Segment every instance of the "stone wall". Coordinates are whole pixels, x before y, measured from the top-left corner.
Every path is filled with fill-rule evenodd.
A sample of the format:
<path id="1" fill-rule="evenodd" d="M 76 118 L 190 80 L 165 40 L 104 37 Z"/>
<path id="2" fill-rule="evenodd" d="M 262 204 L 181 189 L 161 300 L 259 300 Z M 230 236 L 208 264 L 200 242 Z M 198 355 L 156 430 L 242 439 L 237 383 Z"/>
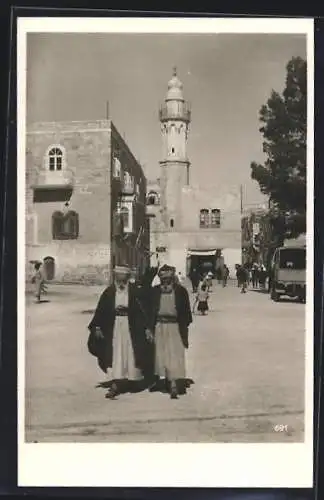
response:
<path id="1" fill-rule="evenodd" d="M 128 263 L 143 266 L 142 257 L 134 249 L 138 231 L 145 221 L 146 178 L 141 167 L 110 120 L 79 122 L 36 123 L 28 128 L 26 150 L 26 276 L 30 278 L 33 267 L 30 261 L 38 260 L 42 261 L 46 257 L 53 257 L 55 264 L 55 276 L 54 281 L 70 283 L 107 283 L 111 278 L 112 260 L 116 261 L 116 254 L 126 254 Z M 140 187 L 135 212 L 134 222 L 135 230 L 130 239 L 130 248 L 112 244 L 112 214 L 120 194 L 120 183 L 112 183 L 112 158 L 116 148 L 121 159 L 122 169 L 127 168 Z M 52 226 L 52 216 L 55 211 L 63 211 L 66 201 L 69 201 L 69 209 L 76 211 L 79 216 L 79 235 L 76 240 L 53 241 Z M 49 149 L 54 146 L 60 147 L 64 153 L 63 172 L 49 172 L 47 160 Z M 149 235 L 146 227 L 143 244 L 149 245 Z M 72 191 L 64 181 L 65 177 L 73 183 Z"/>
<path id="2" fill-rule="evenodd" d="M 27 169 L 29 170 L 27 192 L 27 210 L 32 212 L 35 218 L 33 222 L 37 224 L 37 240 L 26 242 L 32 244 L 47 244 L 52 241 L 51 218 L 54 211 L 63 209 L 64 201 L 61 196 L 62 189 L 58 189 L 58 197 L 50 202 L 30 203 L 34 185 L 38 183 L 39 173 L 46 171 L 46 154 L 51 145 L 58 145 L 64 148 L 65 154 L 64 169 L 73 175 L 73 190 L 70 207 L 79 214 L 79 234 L 78 243 L 91 243 L 108 244 L 110 240 L 111 221 L 110 206 L 110 183 L 111 161 L 110 130 L 110 122 L 89 122 L 83 123 L 73 122 L 71 123 L 39 124 L 37 128 L 33 127 L 27 135 Z"/>
<path id="3" fill-rule="evenodd" d="M 53 242 L 47 245 L 27 246 L 26 251 L 26 278 L 30 281 L 33 271 L 33 267 L 31 261 L 37 260 L 42 261 L 47 257 L 53 257 L 55 264 L 55 277 L 53 282 L 96 284 L 107 284 L 111 278 L 111 252 L 110 245 L 96 244 L 81 244 L 70 241 L 62 241 L 60 242 Z"/>

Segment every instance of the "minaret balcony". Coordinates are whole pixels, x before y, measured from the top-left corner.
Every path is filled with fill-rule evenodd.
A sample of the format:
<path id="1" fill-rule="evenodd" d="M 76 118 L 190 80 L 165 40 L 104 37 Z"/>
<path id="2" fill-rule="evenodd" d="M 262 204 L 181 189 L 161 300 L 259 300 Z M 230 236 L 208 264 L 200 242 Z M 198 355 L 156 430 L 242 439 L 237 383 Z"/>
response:
<path id="1" fill-rule="evenodd" d="M 151 218 L 157 217 L 156 216 L 158 210 L 158 207 L 155 205 L 146 205 L 146 217 Z"/>
<path id="2" fill-rule="evenodd" d="M 176 120 L 183 121 L 189 123 L 191 120 L 191 110 L 190 110 L 188 105 L 184 104 L 184 105 L 179 108 L 181 109 L 171 109 L 166 105 L 161 106 L 160 110 L 159 111 L 159 118 L 161 122 L 163 122 L 171 120 Z"/>
<path id="3" fill-rule="evenodd" d="M 121 193 L 124 195 L 131 195 L 135 194 L 135 188 L 134 183 L 123 183 L 121 187 Z"/>

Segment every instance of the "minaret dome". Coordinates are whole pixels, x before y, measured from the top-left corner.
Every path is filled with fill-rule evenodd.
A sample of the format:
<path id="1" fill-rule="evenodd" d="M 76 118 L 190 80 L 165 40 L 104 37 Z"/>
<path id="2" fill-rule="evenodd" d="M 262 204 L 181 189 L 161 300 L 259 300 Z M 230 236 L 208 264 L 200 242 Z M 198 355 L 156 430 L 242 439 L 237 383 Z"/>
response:
<path id="1" fill-rule="evenodd" d="M 177 75 L 177 69 L 175 66 L 173 69 L 173 75 L 171 79 L 169 80 L 168 85 L 168 91 L 166 97 L 166 101 L 171 100 L 179 100 L 184 101 L 182 89 L 183 91 L 183 85 L 181 81 L 179 79 Z"/>

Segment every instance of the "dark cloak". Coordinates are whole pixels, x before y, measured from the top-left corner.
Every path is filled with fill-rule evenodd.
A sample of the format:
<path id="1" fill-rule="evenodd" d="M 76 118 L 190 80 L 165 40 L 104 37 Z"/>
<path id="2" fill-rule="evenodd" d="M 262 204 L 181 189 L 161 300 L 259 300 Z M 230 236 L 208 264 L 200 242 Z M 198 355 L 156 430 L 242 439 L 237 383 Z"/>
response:
<path id="1" fill-rule="evenodd" d="M 114 284 L 105 289 L 100 298 L 92 320 L 88 326 L 90 333 L 88 341 L 88 351 L 97 358 L 99 367 L 106 373 L 108 368 L 112 368 L 113 352 L 113 339 L 115 320 L 116 316 L 115 309 L 116 288 Z M 142 370 L 143 374 L 148 376 L 152 374 L 154 363 L 153 345 L 146 340 L 145 330 L 148 326 L 149 322 L 149 317 L 146 308 L 145 300 L 146 294 L 144 294 L 141 287 L 137 285 L 129 284 L 128 322 L 131 340 L 133 348 L 136 367 Z M 103 335 L 102 340 L 95 335 L 95 327 L 99 327 Z"/>

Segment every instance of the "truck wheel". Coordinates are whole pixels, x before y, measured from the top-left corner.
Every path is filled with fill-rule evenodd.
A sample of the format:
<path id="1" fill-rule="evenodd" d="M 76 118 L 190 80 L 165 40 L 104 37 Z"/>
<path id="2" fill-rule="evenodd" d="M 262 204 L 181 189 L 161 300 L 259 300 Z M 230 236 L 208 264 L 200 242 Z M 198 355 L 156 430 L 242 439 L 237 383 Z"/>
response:
<path id="1" fill-rule="evenodd" d="M 274 288 L 272 286 L 271 291 L 271 300 L 276 301 L 274 302 L 278 302 L 280 297 L 280 295 L 276 292 Z"/>

